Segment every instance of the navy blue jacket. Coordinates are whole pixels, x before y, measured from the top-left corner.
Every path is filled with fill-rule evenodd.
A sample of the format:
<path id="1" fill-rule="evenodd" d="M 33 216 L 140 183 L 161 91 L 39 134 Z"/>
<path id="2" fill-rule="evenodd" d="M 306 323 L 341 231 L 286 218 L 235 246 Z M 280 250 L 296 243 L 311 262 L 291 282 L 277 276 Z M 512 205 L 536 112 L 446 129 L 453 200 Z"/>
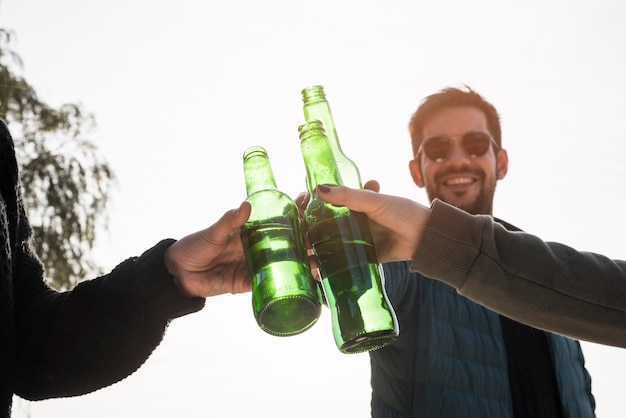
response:
<path id="1" fill-rule="evenodd" d="M 507 364 L 507 352 L 499 315 L 459 295 L 454 288 L 409 271 L 410 262 L 384 264 L 386 290 L 398 317 L 400 332 L 398 340 L 385 348 L 371 352 L 372 416 L 378 418 L 436 417 L 441 418 L 463 417 L 504 418 L 515 416 Z M 584 366 L 583 354 L 577 341 L 552 334 L 546 333 L 548 349 L 553 368 L 545 373 L 554 373 L 556 388 L 563 417 L 594 417 L 595 402 L 591 392 L 591 379 Z"/>

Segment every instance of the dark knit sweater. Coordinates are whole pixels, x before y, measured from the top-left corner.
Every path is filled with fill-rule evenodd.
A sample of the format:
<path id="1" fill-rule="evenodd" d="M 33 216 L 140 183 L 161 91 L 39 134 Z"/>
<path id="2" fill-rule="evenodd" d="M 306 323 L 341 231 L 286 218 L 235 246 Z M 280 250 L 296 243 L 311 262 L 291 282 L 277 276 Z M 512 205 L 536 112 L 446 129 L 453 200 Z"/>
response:
<path id="1" fill-rule="evenodd" d="M 6 125 L 0 121 L 0 416 L 10 417 L 12 395 L 16 394 L 24 399 L 33 400 L 81 395 L 112 384 L 128 376 L 139 368 L 160 342 L 170 319 L 200 310 L 204 305 L 204 298 L 188 299 L 181 295 L 164 265 L 163 256 L 166 249 L 174 240 L 163 240 L 140 256 L 127 259 L 108 274 L 95 279 L 82 282 L 71 291 L 62 293 L 53 290 L 44 281 L 42 265 L 30 246 L 31 229 L 22 204 L 18 171 L 13 142 Z"/>

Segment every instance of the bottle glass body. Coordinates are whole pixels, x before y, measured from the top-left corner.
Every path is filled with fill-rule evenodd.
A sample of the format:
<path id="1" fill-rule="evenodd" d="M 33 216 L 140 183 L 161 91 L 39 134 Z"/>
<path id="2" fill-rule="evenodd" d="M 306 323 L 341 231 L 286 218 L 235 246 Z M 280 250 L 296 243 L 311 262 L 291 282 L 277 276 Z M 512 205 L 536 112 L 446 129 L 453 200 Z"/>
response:
<path id="1" fill-rule="evenodd" d="M 330 105 L 326 98 L 323 86 L 317 85 L 304 88 L 301 92 L 303 103 L 303 109 L 304 117 L 307 122 L 311 122 L 318 119 L 322 124 L 331 148 L 344 185 L 353 188 L 362 188 L 360 173 L 357 165 L 349 158 L 343 152 L 339 142 L 333 116 L 330 107 Z"/>
<path id="2" fill-rule="evenodd" d="M 367 216 L 362 213 L 352 211 L 346 207 L 338 207 L 325 202 L 313 194 L 305 212 L 308 236 L 319 263 L 323 290 L 330 311 L 334 338 L 339 350 L 344 353 L 356 353 L 373 350 L 386 346 L 397 338 L 399 329 L 395 313 L 384 288 L 384 274 L 378 262 Z M 327 140 L 319 123 L 313 122 L 300 126 L 301 147 L 307 170 L 307 175 L 313 188 L 319 184 L 341 185 L 341 181 Z"/>
<path id="3" fill-rule="evenodd" d="M 319 318 L 321 311 L 321 294 L 317 281 L 313 278 L 309 265 L 300 216 L 296 203 L 288 196 L 276 189 L 266 152 L 260 147 L 250 147 L 244 154 L 244 170 L 248 195 L 247 200 L 251 205 L 252 210 L 249 218 L 241 228 L 240 233 L 248 270 L 252 278 L 252 305 L 255 318 L 260 328 L 270 334 L 280 336 L 296 335 L 310 328 Z"/>

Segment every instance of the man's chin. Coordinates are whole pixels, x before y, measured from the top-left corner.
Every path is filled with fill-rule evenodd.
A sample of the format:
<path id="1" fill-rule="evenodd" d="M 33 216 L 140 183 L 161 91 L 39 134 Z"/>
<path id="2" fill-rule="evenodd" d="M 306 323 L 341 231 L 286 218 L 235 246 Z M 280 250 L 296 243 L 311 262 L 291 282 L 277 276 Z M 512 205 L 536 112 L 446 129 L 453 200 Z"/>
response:
<path id="1" fill-rule="evenodd" d="M 495 190 L 495 185 L 491 188 L 472 189 L 461 191 L 452 191 L 443 187 L 436 189 L 427 189 L 427 193 L 431 202 L 434 197 L 471 214 L 486 214 L 491 215 L 493 206 L 493 197 Z M 436 193 L 438 192 L 445 192 L 443 193 Z"/>

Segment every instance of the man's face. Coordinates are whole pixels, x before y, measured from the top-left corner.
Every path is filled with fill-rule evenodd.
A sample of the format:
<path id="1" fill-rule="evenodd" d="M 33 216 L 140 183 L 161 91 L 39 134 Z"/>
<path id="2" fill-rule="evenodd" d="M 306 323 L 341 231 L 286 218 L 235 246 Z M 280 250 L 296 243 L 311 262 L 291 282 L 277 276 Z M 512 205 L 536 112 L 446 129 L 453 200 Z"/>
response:
<path id="1" fill-rule="evenodd" d="M 436 136 L 447 136 L 452 138 L 452 147 L 448 156 L 440 161 L 434 161 L 428 158 L 423 151 L 414 160 L 410 161 L 409 166 L 414 182 L 420 187 L 425 187 L 430 202 L 436 198 L 473 214 L 492 214 L 493 200 L 497 180 L 504 178 L 508 168 L 508 157 L 505 150 L 497 150 L 493 143 L 483 156 L 469 156 L 461 146 L 461 138 L 466 134 L 472 132 L 483 132 L 489 134 L 486 117 L 479 109 L 467 106 L 445 108 L 434 114 L 423 127 L 423 141 Z"/>

